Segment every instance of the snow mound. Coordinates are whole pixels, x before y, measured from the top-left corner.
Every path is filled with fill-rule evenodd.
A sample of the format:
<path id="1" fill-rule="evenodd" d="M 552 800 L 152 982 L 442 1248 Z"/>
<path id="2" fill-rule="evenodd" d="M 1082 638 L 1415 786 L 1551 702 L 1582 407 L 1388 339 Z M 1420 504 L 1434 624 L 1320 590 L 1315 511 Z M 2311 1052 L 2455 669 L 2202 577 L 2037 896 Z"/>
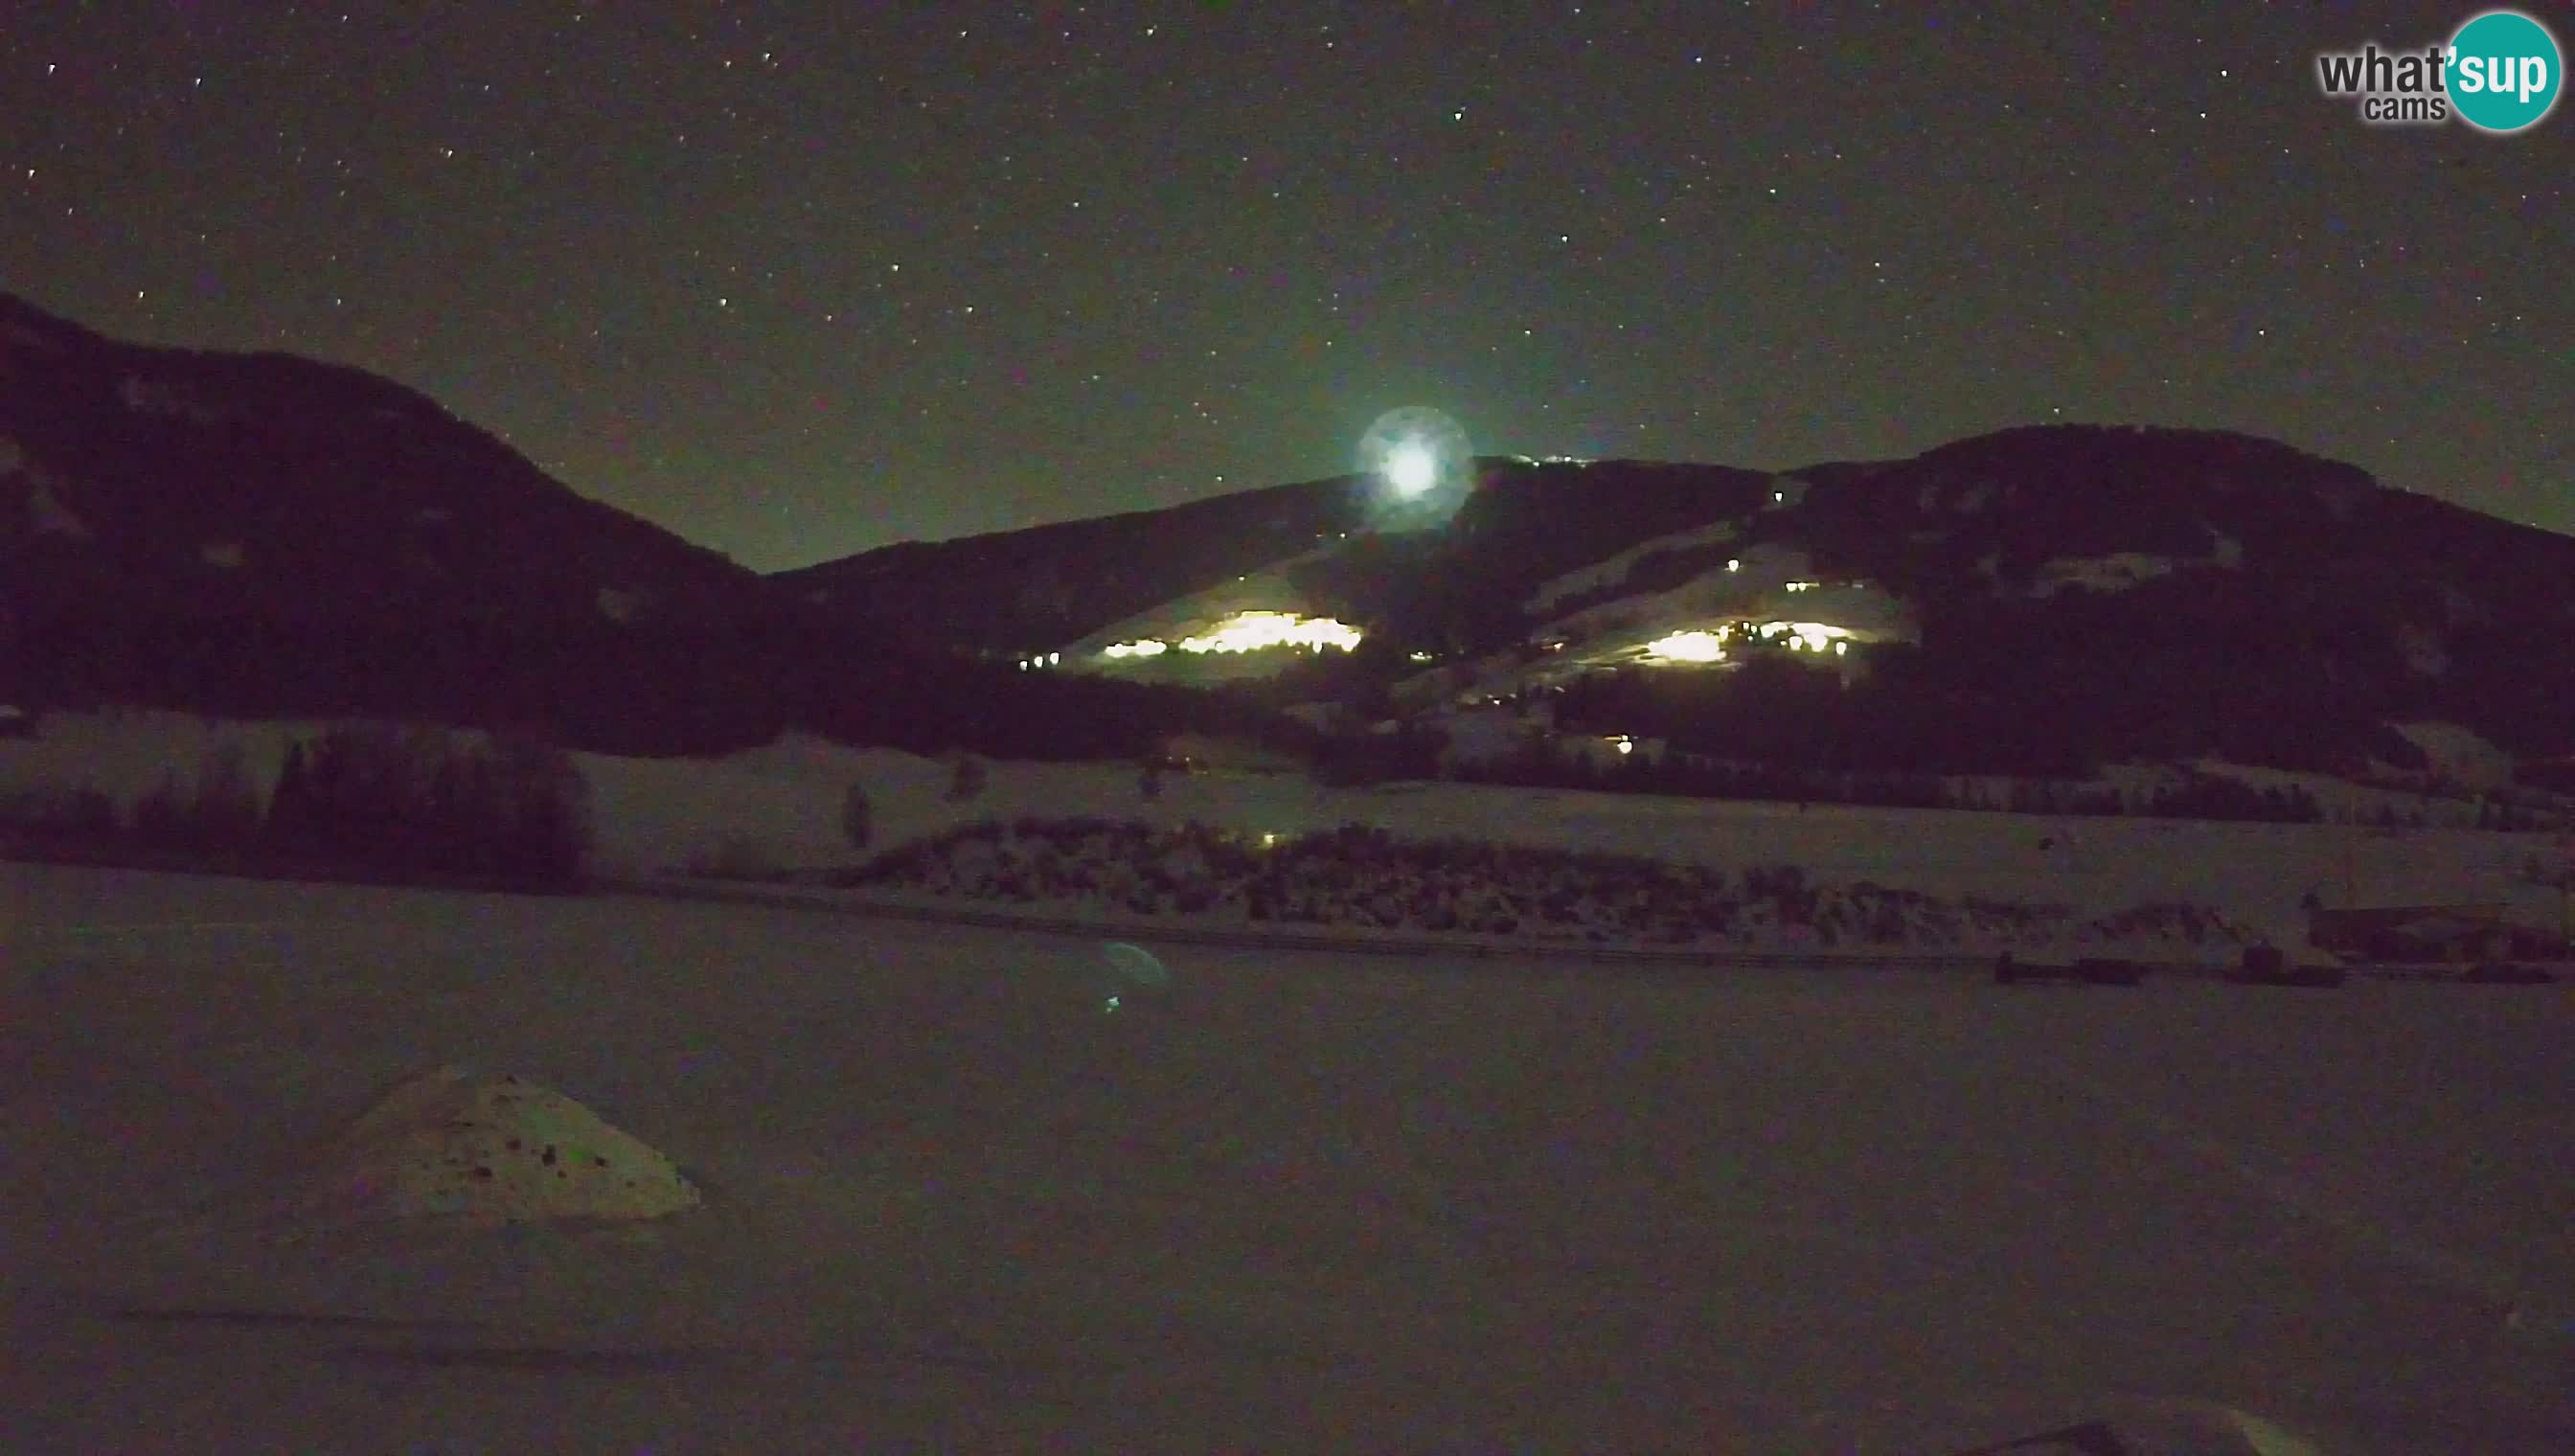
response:
<path id="1" fill-rule="evenodd" d="M 666 1157 L 559 1092 L 510 1075 L 483 1079 L 454 1066 L 442 1066 L 400 1080 L 348 1128 L 323 1144 L 312 1164 L 290 1183 L 281 1211 L 300 1220 L 326 1223 L 433 1220 L 479 1226 L 562 1220 L 645 1220 L 700 1207 L 703 1195 Z"/>

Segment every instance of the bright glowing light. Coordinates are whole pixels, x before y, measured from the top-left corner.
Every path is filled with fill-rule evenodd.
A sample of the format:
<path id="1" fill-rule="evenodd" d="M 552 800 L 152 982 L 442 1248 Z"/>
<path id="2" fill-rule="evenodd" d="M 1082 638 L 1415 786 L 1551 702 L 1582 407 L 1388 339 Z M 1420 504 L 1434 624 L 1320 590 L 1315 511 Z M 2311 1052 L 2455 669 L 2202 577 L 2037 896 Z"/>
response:
<path id="1" fill-rule="evenodd" d="M 1850 630 L 1828 624 L 1793 622 L 1771 622 L 1755 624 L 1733 624 L 1707 630 L 1692 630 L 1669 635 L 1645 645 L 1647 660 L 1668 663 L 1713 663 L 1726 660 L 1725 643 L 1738 632 L 1765 642 L 1781 642 L 1792 650 L 1846 654 L 1848 643 L 1855 636 Z"/>
<path id="2" fill-rule="evenodd" d="M 1328 647 L 1346 652 L 1355 648 L 1364 636 L 1357 630 L 1330 619 L 1310 619 L 1284 612 L 1256 611 L 1239 613 L 1203 635 L 1186 638 L 1177 643 L 1150 640 L 1113 644 L 1103 650 L 1103 656 L 1110 659 L 1153 658 L 1174 650 L 1195 654 L 1244 654 L 1282 646 L 1317 650 Z"/>
<path id="3" fill-rule="evenodd" d="M 1741 563 L 1739 559 L 1729 559 L 1726 565 L 1726 570 L 1730 573 L 1739 572 L 1741 568 Z"/>
<path id="4" fill-rule="evenodd" d="M 1630 738 L 1622 736 L 1611 739 L 1612 744 L 1617 752 L 1622 755 L 1632 754 L 1634 748 L 1634 743 Z"/>
<path id="5" fill-rule="evenodd" d="M 1363 634 L 1331 619 L 1308 619 L 1282 612 L 1246 612 L 1237 614 L 1207 635 L 1185 639 L 1178 645 L 1183 651 L 1195 653 L 1246 653 L 1279 646 L 1292 646 L 1313 649 L 1331 647 L 1345 652 L 1356 648 Z"/>
<path id="6" fill-rule="evenodd" d="M 1811 581 L 1792 581 L 1785 584 L 1785 590 L 1791 593 L 1796 593 L 1814 590 L 1819 584 Z"/>
<path id="7" fill-rule="evenodd" d="M 1670 635 L 1647 644 L 1646 651 L 1649 657 L 1659 661 L 1694 663 L 1710 663 L 1721 661 L 1725 656 L 1723 645 L 1725 634 L 1720 631 L 1689 631 Z"/>
<path id="8" fill-rule="evenodd" d="M 1440 462 L 1433 450 L 1417 442 L 1407 441 L 1397 446 L 1388 456 L 1384 469 L 1386 480 L 1401 496 L 1416 497 L 1436 483 Z"/>
<path id="9" fill-rule="evenodd" d="M 1762 624 L 1752 630 L 1765 641 L 1775 641 L 1783 637 L 1788 638 L 1788 645 L 1797 650 L 1821 652 L 1832 648 L 1837 642 L 1851 638 L 1853 634 L 1849 630 L 1827 624 L 1809 623 L 1772 622 Z"/>
<path id="10" fill-rule="evenodd" d="M 1373 525 L 1380 530 L 1433 528 L 1445 522 L 1472 486 L 1472 447 L 1459 423 L 1433 408 L 1410 406 L 1386 412 L 1375 419 L 1357 445 L 1358 472 L 1383 483 Z"/>

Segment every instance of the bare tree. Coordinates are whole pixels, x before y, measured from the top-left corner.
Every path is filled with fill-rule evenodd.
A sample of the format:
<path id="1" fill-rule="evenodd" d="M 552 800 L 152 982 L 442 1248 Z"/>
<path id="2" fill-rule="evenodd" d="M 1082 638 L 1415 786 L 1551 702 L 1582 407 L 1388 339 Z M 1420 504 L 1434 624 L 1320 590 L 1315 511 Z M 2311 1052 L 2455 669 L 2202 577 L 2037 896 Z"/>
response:
<path id="1" fill-rule="evenodd" d="M 840 825 L 845 838 L 853 849 L 864 852 L 868 849 L 873 837 L 872 805 L 863 784 L 854 781 L 847 788 L 841 806 Z"/>

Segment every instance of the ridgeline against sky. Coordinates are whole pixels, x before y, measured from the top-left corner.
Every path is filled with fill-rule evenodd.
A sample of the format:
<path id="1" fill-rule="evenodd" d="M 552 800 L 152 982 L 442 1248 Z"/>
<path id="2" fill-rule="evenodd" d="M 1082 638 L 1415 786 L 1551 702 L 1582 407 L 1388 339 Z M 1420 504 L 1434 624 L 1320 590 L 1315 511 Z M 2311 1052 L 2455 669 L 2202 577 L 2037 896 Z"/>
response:
<path id="1" fill-rule="evenodd" d="M 1487 451 L 1785 465 L 1907 455 L 1984 429 L 2076 419 L 2247 430 L 2364 466 L 2387 483 L 2562 531 L 2575 529 L 2575 369 L 2567 115 L 2514 137 L 2450 127 L 2369 127 L 2317 85 L 2317 53 L 2444 38 L 2474 7 L 2223 7 L 2188 16 L 2074 8 L 1561 6 L 1466 14 L 1380 5 L 902 7 L 780 3 L 677 18 L 504 2 L 423 8 L 358 0 L 330 7 L 128 4 L 22 7 L 0 41 L 0 287 L 117 336 L 191 347 L 285 349 L 384 373 L 493 428 L 571 486 L 768 570 L 885 545 L 1163 505 L 1345 470 L 1369 421 L 1404 405 L 1445 410 Z"/>

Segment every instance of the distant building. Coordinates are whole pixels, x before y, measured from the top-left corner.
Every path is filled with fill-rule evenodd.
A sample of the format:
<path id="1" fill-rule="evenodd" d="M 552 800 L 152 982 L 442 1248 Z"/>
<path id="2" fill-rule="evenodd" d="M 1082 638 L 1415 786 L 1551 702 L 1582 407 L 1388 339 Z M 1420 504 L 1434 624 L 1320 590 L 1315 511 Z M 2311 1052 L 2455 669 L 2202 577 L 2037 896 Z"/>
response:
<path id="1" fill-rule="evenodd" d="M 1663 737 L 1635 737 L 1625 734 L 1556 733 L 1550 736 L 1558 751 L 1569 755 L 1597 770 L 1616 769 L 1634 758 L 1658 764 L 1666 755 L 1668 744 Z"/>
<path id="2" fill-rule="evenodd" d="M 2393 962 L 2468 962 L 2509 956 L 2514 939 L 2504 903 L 2488 903 L 2310 909 L 2310 944 L 2346 956 Z"/>

